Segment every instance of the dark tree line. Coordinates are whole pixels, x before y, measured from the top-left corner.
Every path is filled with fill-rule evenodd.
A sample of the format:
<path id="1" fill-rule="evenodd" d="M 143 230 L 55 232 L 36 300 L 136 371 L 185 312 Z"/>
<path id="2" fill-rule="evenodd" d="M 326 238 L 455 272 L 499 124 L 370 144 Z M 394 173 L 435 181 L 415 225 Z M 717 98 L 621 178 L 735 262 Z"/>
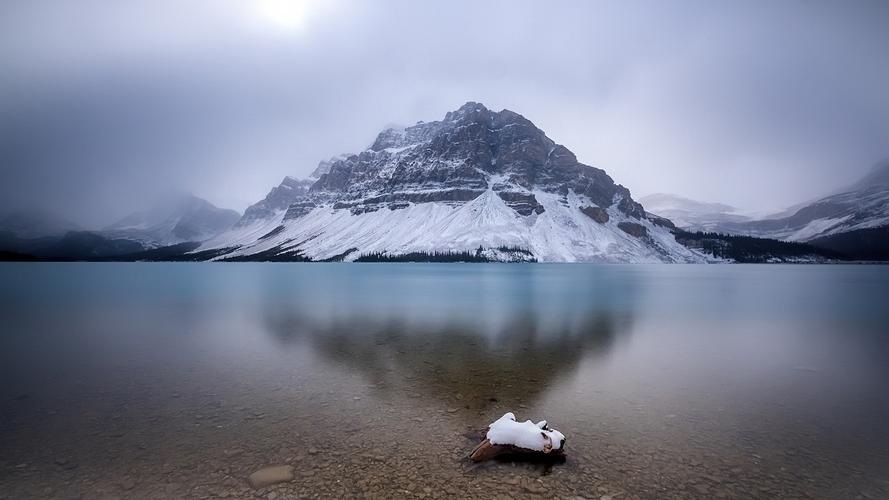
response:
<path id="1" fill-rule="evenodd" d="M 831 260 L 838 260 L 847 259 L 844 255 L 834 251 L 817 247 L 804 243 L 780 241 L 772 239 L 707 232 L 690 232 L 676 229 L 674 233 L 678 242 L 690 248 L 697 249 L 711 254 L 717 257 L 729 259 L 744 263 L 766 262 L 776 259 L 783 260 L 788 259 L 805 258 Z"/>
<path id="2" fill-rule="evenodd" d="M 452 251 L 442 252 L 411 252 L 402 254 L 392 255 L 381 252 L 374 252 L 360 255 L 354 262 L 488 262 L 490 261 L 479 252 L 456 252 Z"/>

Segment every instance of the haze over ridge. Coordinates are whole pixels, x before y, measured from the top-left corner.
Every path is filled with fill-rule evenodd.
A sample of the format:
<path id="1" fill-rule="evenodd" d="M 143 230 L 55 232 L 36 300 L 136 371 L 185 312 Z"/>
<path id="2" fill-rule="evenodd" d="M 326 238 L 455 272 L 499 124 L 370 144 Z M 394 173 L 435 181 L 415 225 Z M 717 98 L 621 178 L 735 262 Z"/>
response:
<path id="1" fill-rule="evenodd" d="M 0 26 L 0 164 L 3 180 L 0 210 L 37 205 L 59 212 L 86 226 L 104 225 L 150 203 L 162 190 L 186 189 L 220 206 L 241 210 L 261 198 L 286 175 L 307 176 L 324 157 L 363 150 L 386 124 L 436 120 L 468 100 L 521 113 L 587 163 L 604 169 L 637 197 L 660 191 L 757 210 L 782 208 L 850 184 L 889 152 L 884 138 L 889 137 L 889 66 L 884 63 L 889 40 L 889 7 L 883 2 L 715 5 L 704 2 L 560 3 L 545 6 L 529 2 L 419 4 L 412 2 L 305 2 L 298 19 L 259 10 L 254 2 L 162 2 L 122 4 L 92 0 L 69 5 L 37 1 L 4 6 Z"/>

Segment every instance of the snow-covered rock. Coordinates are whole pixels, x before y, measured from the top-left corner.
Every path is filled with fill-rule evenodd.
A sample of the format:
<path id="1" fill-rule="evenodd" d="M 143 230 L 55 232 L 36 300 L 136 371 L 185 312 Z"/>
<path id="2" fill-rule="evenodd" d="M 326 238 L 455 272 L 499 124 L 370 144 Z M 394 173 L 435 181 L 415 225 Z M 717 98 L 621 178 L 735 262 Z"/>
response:
<path id="1" fill-rule="evenodd" d="M 215 259 L 266 259 L 355 260 L 368 255 L 395 256 L 409 254 L 457 253 L 474 255 L 489 260 L 529 260 L 563 262 L 705 262 L 705 256 L 678 244 L 664 221 L 650 217 L 625 187 L 615 183 L 603 170 L 579 163 L 569 149 L 555 143 L 523 116 L 508 110 L 494 112 L 472 101 L 445 116 L 444 120 L 383 130 L 368 150 L 323 161 L 315 171 L 319 178 L 303 191 L 287 179 L 261 202 L 249 209 L 233 229 L 204 243 L 193 253 Z"/>
<path id="2" fill-rule="evenodd" d="M 489 426 L 486 437 L 492 445 L 510 445 L 525 449 L 547 453 L 562 449 L 565 442 L 565 436 L 557 430 L 548 428 L 546 420 L 535 423 L 530 420 L 518 422 L 513 412 L 508 412 Z"/>

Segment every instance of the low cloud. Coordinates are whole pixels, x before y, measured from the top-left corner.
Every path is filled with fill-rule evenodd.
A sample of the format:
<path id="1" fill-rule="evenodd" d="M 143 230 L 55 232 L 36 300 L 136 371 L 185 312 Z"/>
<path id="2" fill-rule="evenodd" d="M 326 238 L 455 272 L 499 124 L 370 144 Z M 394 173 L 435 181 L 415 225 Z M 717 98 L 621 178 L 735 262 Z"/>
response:
<path id="1" fill-rule="evenodd" d="M 192 191 L 220 205 L 242 209 L 287 175 L 307 175 L 321 159 L 366 147 L 385 124 L 435 120 L 470 99 L 522 113 L 588 163 L 601 167 L 638 195 L 662 191 L 754 209 L 781 208 L 850 183 L 889 152 L 888 64 L 889 10 L 886 3 L 752 2 L 731 5 L 708 2 L 379 2 L 298 0 L 297 19 L 277 19 L 251 2 L 101 2 L 89 0 L 75 4 L 36 1 L 4 5 L 0 23 L 0 125 L 1 209 L 41 205 L 93 226 L 103 224 L 171 189 Z"/>

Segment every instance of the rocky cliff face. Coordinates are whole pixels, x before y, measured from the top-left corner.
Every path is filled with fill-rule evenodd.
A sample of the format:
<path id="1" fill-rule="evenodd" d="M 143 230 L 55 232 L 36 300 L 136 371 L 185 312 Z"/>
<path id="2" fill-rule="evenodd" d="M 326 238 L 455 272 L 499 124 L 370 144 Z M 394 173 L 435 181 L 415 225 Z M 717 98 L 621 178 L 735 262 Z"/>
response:
<path id="1" fill-rule="evenodd" d="M 298 179 L 288 176 L 286 176 L 279 185 L 275 187 L 268 193 L 264 199 L 248 207 L 239 221 L 237 225 L 241 227 L 246 226 L 258 220 L 264 220 L 284 212 L 294 202 L 305 196 L 308 192 L 315 180 L 311 179 Z"/>
<path id="2" fill-rule="evenodd" d="M 574 154 L 554 142 L 525 117 L 508 110 L 495 112 L 478 103 L 471 102 L 446 115 L 443 120 L 384 130 L 367 150 L 322 162 L 316 172 L 319 178 L 304 192 L 294 179 L 285 189 L 284 183 L 248 211 L 236 229 L 206 243 L 198 251 L 214 250 L 216 259 L 282 252 L 315 260 L 338 257 L 351 260 L 368 253 L 395 255 L 413 252 L 476 252 L 494 260 L 511 260 L 520 255 L 538 260 L 573 261 L 701 261 L 702 256 L 676 243 L 668 229 L 649 220 L 642 206 L 633 200 L 628 190 L 615 182 L 603 170 L 579 163 Z M 523 250 L 506 254 L 503 248 Z"/>
<path id="3" fill-rule="evenodd" d="M 245 227 L 259 220 L 266 220 L 277 216 L 287 211 L 290 206 L 305 197 L 309 192 L 309 188 L 323 175 L 329 172 L 334 163 L 346 157 L 341 155 L 330 159 L 321 161 L 312 173 L 307 179 L 302 179 L 286 176 L 278 186 L 272 188 L 264 199 L 248 207 L 236 226 Z"/>
<path id="4" fill-rule="evenodd" d="M 455 112 L 448 113 L 443 121 L 419 124 L 403 129 L 389 129 L 382 132 L 367 151 L 334 162 L 309 191 L 321 199 L 336 199 L 341 206 L 357 213 L 377 210 L 383 207 L 398 208 L 406 203 L 441 202 L 468 202 L 490 188 L 521 216 L 544 212 L 544 208 L 535 200 L 534 190 L 557 194 L 567 200 L 568 193 L 586 197 L 598 207 L 607 208 L 617 203 L 619 210 L 632 218 L 644 217 L 642 206 L 633 201 L 627 189 L 615 183 L 603 170 L 581 164 L 568 149 L 555 143 L 524 117 L 511 111 L 492 112 L 479 103 L 469 102 Z"/>

